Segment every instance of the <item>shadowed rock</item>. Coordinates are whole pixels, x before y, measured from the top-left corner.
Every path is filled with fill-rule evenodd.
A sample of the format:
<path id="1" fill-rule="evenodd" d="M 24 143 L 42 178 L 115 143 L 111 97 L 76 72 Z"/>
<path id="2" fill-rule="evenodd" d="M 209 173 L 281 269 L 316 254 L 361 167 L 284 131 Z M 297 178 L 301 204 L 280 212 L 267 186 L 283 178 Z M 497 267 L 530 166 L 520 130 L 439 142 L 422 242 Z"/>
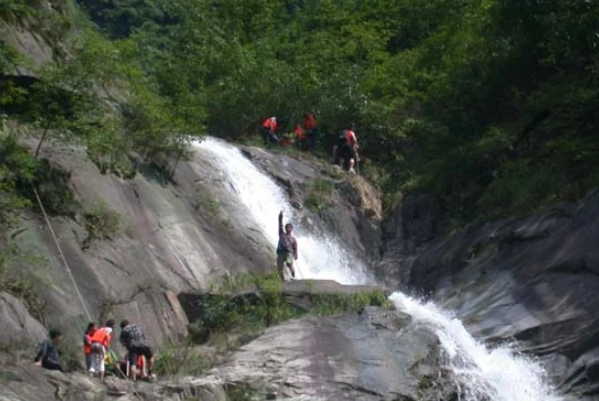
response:
<path id="1" fill-rule="evenodd" d="M 248 383 L 260 399 L 323 400 L 331 401 L 342 400 L 450 400 L 457 390 L 449 374 L 438 365 L 441 359 L 437 337 L 426 329 L 410 327 L 410 318 L 405 314 L 369 307 L 361 314 L 326 318 L 314 317 L 292 320 L 268 329 L 262 336 L 247 344 L 229 358 L 228 362 L 210 371 L 207 376 L 191 382 L 196 383 Z"/>
<path id="2" fill-rule="evenodd" d="M 428 294 L 446 307 L 455 311 L 474 335 L 495 342 L 516 339 L 521 350 L 545 357 L 554 356 L 553 362 L 547 362 L 550 368 L 563 374 L 556 381 L 574 383 L 568 390 L 599 395 L 597 384 L 599 378 L 594 374 L 597 364 L 592 350 L 599 340 L 599 309 L 597 305 L 599 290 L 599 193 L 592 193 L 577 204 L 560 204 L 548 211 L 526 218 L 514 218 L 493 223 L 482 221 L 476 222 L 459 231 L 443 235 L 441 214 L 434 204 L 424 199 L 414 200 L 397 209 L 385 228 L 389 240 L 384 256 L 384 266 L 389 278 L 421 293 Z M 564 358 L 575 366 L 568 371 L 560 357 Z M 584 372 L 586 380 L 578 380 L 580 372 Z M 415 231 L 410 228 L 416 225 L 422 228 Z M 417 210 L 417 214 L 403 209 Z"/>

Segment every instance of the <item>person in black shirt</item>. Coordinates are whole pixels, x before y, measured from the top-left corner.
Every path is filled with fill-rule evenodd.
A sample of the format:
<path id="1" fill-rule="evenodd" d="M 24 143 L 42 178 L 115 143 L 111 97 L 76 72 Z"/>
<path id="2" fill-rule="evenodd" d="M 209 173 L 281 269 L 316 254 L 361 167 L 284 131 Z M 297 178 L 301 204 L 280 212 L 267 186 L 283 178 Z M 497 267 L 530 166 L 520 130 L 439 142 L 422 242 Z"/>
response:
<path id="1" fill-rule="evenodd" d="M 47 339 L 42 343 L 38 352 L 34 360 L 35 364 L 49 370 L 58 370 L 62 372 L 66 372 L 61 363 L 59 345 L 62 337 L 62 333 L 54 328 L 49 331 L 49 339 Z"/>
<path id="2" fill-rule="evenodd" d="M 147 364 L 147 376 L 144 375 L 143 368 L 140 374 L 142 379 L 148 378 L 152 378 L 152 369 L 154 361 L 154 355 L 152 349 L 147 345 L 144 333 L 140 327 L 134 324 L 130 324 L 128 320 L 124 320 L 119 324 L 122 330 L 120 336 L 120 342 L 127 350 L 128 360 L 130 367 L 129 375 L 134 382 L 137 378 L 138 372 L 137 373 L 138 363 L 138 357 L 141 356 L 145 357 Z"/>

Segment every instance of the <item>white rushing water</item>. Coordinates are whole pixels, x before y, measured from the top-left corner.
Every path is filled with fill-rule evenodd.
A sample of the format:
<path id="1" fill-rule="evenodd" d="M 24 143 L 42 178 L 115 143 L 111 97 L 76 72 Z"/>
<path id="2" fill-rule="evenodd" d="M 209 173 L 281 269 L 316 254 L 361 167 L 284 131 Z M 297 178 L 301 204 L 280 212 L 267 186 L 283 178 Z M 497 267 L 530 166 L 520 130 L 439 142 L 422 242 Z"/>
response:
<path id="1" fill-rule="evenodd" d="M 277 217 L 280 210 L 284 212 L 284 223 L 291 222 L 294 226 L 294 234 L 297 238 L 299 259 L 297 265 L 297 278 L 326 279 L 334 280 L 343 284 L 362 284 L 373 281 L 367 276 L 365 266 L 357 257 L 340 245 L 340 241 L 331 235 L 320 235 L 304 231 L 299 223 L 294 220 L 294 213 L 285 193 L 271 178 L 261 172 L 252 162 L 242 155 L 239 149 L 223 141 L 209 137 L 202 141 L 193 143 L 195 147 L 202 150 L 204 154 L 212 158 L 213 162 L 219 166 L 221 173 L 227 175 L 227 182 L 231 183 L 229 190 L 245 205 L 254 221 L 273 245 L 273 253 L 278 242 Z"/>
<path id="2" fill-rule="evenodd" d="M 558 397 L 552 394 L 551 390 L 544 380 L 544 373 L 540 365 L 525 356 L 517 355 L 508 347 L 500 347 L 490 350 L 471 336 L 460 321 L 431 303 L 422 303 L 397 291 L 390 298 L 398 309 L 411 315 L 417 324 L 423 324 L 435 331 L 448 358 L 448 362 L 458 381 L 461 389 L 459 401 L 559 401 Z M 279 210 L 283 210 L 286 220 L 294 222 L 300 257 L 298 265 L 301 278 L 330 279 L 345 284 L 362 284 L 371 283 L 364 265 L 331 234 L 317 235 L 306 232 L 294 221 L 293 210 L 284 192 L 273 180 L 263 173 L 236 148 L 222 141 L 211 138 L 193 144 L 215 163 L 231 184 L 230 190 L 247 208 L 255 223 L 275 247 L 278 240 L 275 220 Z"/>
<path id="3" fill-rule="evenodd" d="M 494 401 L 557 401 L 561 399 L 552 394 L 552 390 L 544 379 L 545 373 L 539 364 L 524 355 L 516 355 L 513 350 L 507 346 L 501 346 L 488 351 L 483 343 L 479 342 L 470 335 L 461 321 L 432 303 L 422 303 L 400 292 L 396 292 L 389 296 L 397 308 L 412 316 L 417 324 L 422 324 L 435 331 L 447 355 L 448 361 L 461 386 L 461 401 L 476 401 L 488 399 Z"/>

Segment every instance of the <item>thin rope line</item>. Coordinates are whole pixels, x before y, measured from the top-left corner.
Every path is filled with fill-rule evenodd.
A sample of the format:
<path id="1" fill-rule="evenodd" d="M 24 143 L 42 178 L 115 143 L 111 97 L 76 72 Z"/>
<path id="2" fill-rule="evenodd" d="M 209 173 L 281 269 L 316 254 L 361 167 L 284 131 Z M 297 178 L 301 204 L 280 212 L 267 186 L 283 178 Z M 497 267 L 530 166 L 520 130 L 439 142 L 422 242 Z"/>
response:
<path id="1" fill-rule="evenodd" d="M 303 281 L 304 277 L 299 268 L 299 263 L 297 263 L 296 265 L 295 263 L 295 268 L 299 274 L 301 279 L 302 279 Z"/>
<path id="2" fill-rule="evenodd" d="M 80 300 L 83 308 L 89 320 L 92 321 L 91 316 L 86 306 L 81 293 L 76 282 L 59 243 L 51 224 L 47 214 L 35 187 L 32 187 L 34 193 L 44 216 L 49 229 L 63 262 L 69 276 L 72 282 Z"/>

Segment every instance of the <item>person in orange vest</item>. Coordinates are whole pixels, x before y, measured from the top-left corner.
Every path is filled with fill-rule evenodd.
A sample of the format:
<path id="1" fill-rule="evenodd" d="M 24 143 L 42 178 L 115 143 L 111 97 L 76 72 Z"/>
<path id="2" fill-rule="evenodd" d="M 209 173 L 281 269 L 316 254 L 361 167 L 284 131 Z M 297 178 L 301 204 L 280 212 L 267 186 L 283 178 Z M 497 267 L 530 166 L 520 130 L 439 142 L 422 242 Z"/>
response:
<path id="1" fill-rule="evenodd" d="M 85 358 L 86 367 L 86 371 L 89 371 L 91 364 L 91 338 L 97 329 L 95 322 L 90 322 L 88 325 L 83 337 L 83 350 Z"/>
<path id="2" fill-rule="evenodd" d="M 113 319 L 109 319 L 106 323 L 105 326 L 95 331 L 91 338 L 91 365 L 89 369 L 90 376 L 95 376 L 97 374 L 100 380 L 104 380 L 105 366 L 105 359 L 106 353 L 110 346 L 113 335 L 114 327 L 115 323 Z"/>
<path id="3" fill-rule="evenodd" d="M 308 112 L 304 114 L 304 129 L 306 130 L 307 138 L 307 145 L 309 150 L 312 151 L 316 148 L 316 139 L 317 133 L 318 123 L 315 116 L 312 112 Z"/>
<path id="4" fill-rule="evenodd" d="M 293 132 L 293 133 L 295 137 L 295 143 L 298 148 L 302 148 L 306 142 L 307 138 L 307 134 L 306 133 L 299 123 L 297 123 L 295 128 Z"/>
<path id="5" fill-rule="evenodd" d="M 263 121 L 261 128 L 261 131 L 263 136 L 263 140 L 265 144 L 272 142 L 278 144 L 279 142 L 279 138 L 276 133 L 278 127 L 278 123 L 276 117 L 272 116 Z"/>

